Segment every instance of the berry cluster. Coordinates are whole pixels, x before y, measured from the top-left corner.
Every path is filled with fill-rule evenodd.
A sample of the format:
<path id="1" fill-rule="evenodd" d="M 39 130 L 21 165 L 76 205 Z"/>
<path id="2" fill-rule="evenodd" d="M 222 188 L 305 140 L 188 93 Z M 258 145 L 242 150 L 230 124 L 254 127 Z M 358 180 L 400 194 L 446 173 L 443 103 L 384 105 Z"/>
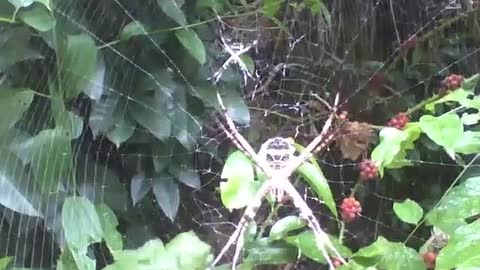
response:
<path id="1" fill-rule="evenodd" d="M 462 86 L 464 79 L 463 75 L 452 74 L 452 75 L 447 76 L 441 83 L 443 89 L 447 90 L 445 91 L 454 90 Z"/>
<path id="2" fill-rule="evenodd" d="M 362 210 L 362 208 L 359 201 L 358 201 L 353 197 L 346 197 L 348 198 L 344 198 L 340 207 L 342 220 L 346 222 L 350 222 L 356 219 L 360 214 Z"/>
<path id="3" fill-rule="evenodd" d="M 377 178 L 378 174 L 378 169 L 375 163 L 371 160 L 364 160 L 358 164 L 358 166 L 360 171 L 360 175 L 363 180 L 369 180 Z"/>
<path id="4" fill-rule="evenodd" d="M 435 267 L 435 263 L 437 255 L 437 254 L 431 251 L 427 252 L 422 255 L 424 260 L 425 265 L 427 269 L 434 269 Z"/>
<path id="5" fill-rule="evenodd" d="M 403 113 L 399 113 L 388 121 L 388 126 L 393 127 L 397 129 L 403 129 L 410 119 L 409 118 L 406 114 L 402 112 Z"/>

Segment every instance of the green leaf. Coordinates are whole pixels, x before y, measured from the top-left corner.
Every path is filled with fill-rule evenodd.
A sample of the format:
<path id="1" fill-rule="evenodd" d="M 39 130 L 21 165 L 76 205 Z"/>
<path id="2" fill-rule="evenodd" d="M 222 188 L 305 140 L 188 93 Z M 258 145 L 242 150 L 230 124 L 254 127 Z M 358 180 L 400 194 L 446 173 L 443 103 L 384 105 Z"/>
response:
<path id="1" fill-rule="evenodd" d="M 310 229 L 297 235 L 286 238 L 286 242 L 292 245 L 296 246 L 301 254 L 306 256 L 311 259 L 320 263 L 326 263 L 326 261 L 321 250 L 318 249 L 316 241 L 316 238 L 314 234 Z M 338 251 L 342 257 L 350 257 L 351 253 L 348 247 L 343 246 L 338 240 L 337 238 L 331 237 L 329 234 L 328 236 L 334 246 Z M 333 256 L 336 254 L 329 254 Z"/>
<path id="2" fill-rule="evenodd" d="M 118 121 L 110 131 L 108 131 L 106 135 L 109 140 L 115 144 L 117 148 L 119 148 L 121 144 L 128 140 L 133 134 L 134 132 L 136 127 L 132 121 L 128 119 L 123 118 L 119 120 Z"/>
<path id="3" fill-rule="evenodd" d="M 464 132 L 462 137 L 457 138 L 456 142 L 453 149 L 455 153 L 469 154 L 473 154 L 480 153 L 480 132 L 476 131 L 468 131 Z"/>
<path id="4" fill-rule="evenodd" d="M 14 257 L 4 257 L 0 258 L 0 270 L 6 270 L 8 265 L 9 265 L 13 258 Z"/>
<path id="5" fill-rule="evenodd" d="M 308 162 L 304 162 L 297 170 L 303 178 L 315 192 L 318 198 L 322 200 L 322 201 L 330 210 L 334 214 L 336 218 L 338 215 L 335 202 L 329 186 L 327 181 L 320 168 Z"/>
<path id="6" fill-rule="evenodd" d="M 27 9 L 21 9 L 18 13 L 18 17 L 26 24 L 41 32 L 45 32 L 50 30 L 56 25 L 56 21 L 52 13 L 46 8 L 42 5 L 34 5 Z"/>
<path id="7" fill-rule="evenodd" d="M 110 92 L 105 98 L 92 102 L 89 120 L 89 125 L 92 130 L 94 137 L 106 134 L 110 131 L 115 128 L 115 123 L 116 115 L 121 111 L 121 107 L 124 111 L 123 105 L 120 101 L 120 97 L 118 93 L 114 92 Z M 123 111 L 121 115 L 125 114 Z"/>
<path id="8" fill-rule="evenodd" d="M 453 188 L 442 200 L 439 205 L 428 213 L 426 217 L 428 222 L 446 233 L 450 235 L 460 226 L 466 224 L 464 219 L 480 214 L 480 177 L 474 177 L 466 180 L 459 185 Z"/>
<path id="9" fill-rule="evenodd" d="M 157 202 L 160 207 L 166 216 L 172 221 L 173 221 L 177 213 L 180 201 L 179 198 L 179 189 L 177 183 L 173 181 L 172 177 L 165 175 L 154 177 L 153 182 L 153 192 L 155 196 Z"/>
<path id="10" fill-rule="evenodd" d="M 274 18 L 275 17 L 284 1 L 285 0 L 265 0 L 263 6 L 262 10 L 265 16 L 270 18 Z"/>
<path id="11" fill-rule="evenodd" d="M 200 177 L 197 172 L 194 171 L 190 169 L 180 169 L 176 175 L 178 178 L 178 180 L 186 185 L 195 189 L 199 189 L 201 184 L 200 181 Z"/>
<path id="12" fill-rule="evenodd" d="M 203 242 L 197 237 L 193 231 L 188 231 L 190 232 L 181 233 L 174 237 L 166 246 L 166 254 L 162 257 L 176 258 L 178 265 L 178 269 L 204 270 L 209 264 L 213 260 L 213 256 L 211 253 L 211 247 L 207 244 Z"/>
<path id="13" fill-rule="evenodd" d="M 87 96 L 96 101 L 100 100 L 106 89 L 109 87 L 105 85 L 105 78 L 106 68 L 103 55 L 99 50 L 97 56 L 98 62 L 97 60 L 96 68 L 92 77 L 89 81 L 86 87 L 83 91 Z"/>
<path id="14" fill-rule="evenodd" d="M 0 136 L 6 133 L 20 118 L 30 105 L 33 99 L 34 93 L 31 89 L 20 89 L 0 88 L 0 106 L 2 113 L 0 117 Z"/>
<path id="15" fill-rule="evenodd" d="M 7 0 L 17 9 L 19 9 L 23 7 L 27 7 L 33 4 L 34 2 L 34 0 Z"/>
<path id="16" fill-rule="evenodd" d="M 473 113 L 471 114 L 465 113 L 463 114 L 462 115 L 461 120 L 464 125 L 474 125 L 478 123 L 480 119 L 480 114 L 478 113 Z"/>
<path id="17" fill-rule="evenodd" d="M 474 267 L 470 269 L 476 269 L 480 264 L 480 220 L 477 220 L 470 224 L 462 226 L 455 230 L 449 239 L 448 244 L 443 248 L 441 250 L 436 260 L 436 270 L 462 269 L 466 269 L 469 267 Z"/>
<path id="18" fill-rule="evenodd" d="M 473 91 L 477 85 L 480 78 L 480 74 L 478 73 L 470 77 L 465 79 L 463 83 L 462 88 L 468 91 Z"/>
<path id="19" fill-rule="evenodd" d="M 94 205 L 89 200 L 84 197 L 69 197 L 65 199 L 62 210 L 62 224 L 64 231 L 65 239 L 69 247 L 78 250 L 86 250 L 90 244 L 100 242 L 102 239 L 102 226 Z"/>
<path id="20" fill-rule="evenodd" d="M 131 38 L 136 36 L 147 35 L 148 31 L 146 30 L 145 26 L 137 21 L 132 21 L 123 28 L 119 35 L 119 39 L 123 41 L 125 41 Z"/>
<path id="21" fill-rule="evenodd" d="M 248 265 L 278 265 L 290 263 L 295 262 L 298 257 L 298 253 L 296 249 L 284 243 L 272 243 L 265 238 L 261 238 L 249 244 L 248 247 L 245 247 L 247 254 L 248 254 L 244 261 L 246 270 Z"/>
<path id="22" fill-rule="evenodd" d="M 65 49 L 61 51 L 59 56 L 60 58 L 62 75 L 61 80 L 61 87 L 65 100 L 69 100 L 75 97 L 89 85 L 89 81 L 94 77 L 97 66 L 97 48 L 93 39 L 89 36 L 85 34 L 80 34 L 76 35 L 68 35 L 67 42 Z"/>
<path id="23" fill-rule="evenodd" d="M 141 174 L 134 175 L 131 181 L 131 192 L 130 192 L 133 205 L 137 205 L 138 201 L 142 200 L 145 196 L 152 188 L 152 182 L 145 178 L 145 177 L 142 172 Z"/>
<path id="24" fill-rule="evenodd" d="M 242 54 L 240 57 L 240 58 L 242 62 L 245 66 L 250 74 L 254 74 L 255 70 L 255 63 L 253 59 L 248 55 L 246 54 Z"/>
<path id="25" fill-rule="evenodd" d="M 13 155 L 3 151 L 2 154 L 2 163 L 0 163 L 0 204 L 13 211 L 26 215 L 39 217 L 43 217 L 41 210 L 41 205 L 35 202 L 29 189 L 28 186 L 30 184 L 29 173 L 23 166 L 19 160 Z"/>
<path id="26" fill-rule="evenodd" d="M 458 138 L 463 137 L 463 125 L 458 115 L 456 114 L 446 114 L 438 117 L 436 117 L 429 115 L 425 115 L 420 118 L 419 123 L 421 128 L 432 141 L 445 148 L 445 149 L 452 157 L 452 152 L 454 147 L 457 142 Z"/>
<path id="27" fill-rule="evenodd" d="M 29 44 L 32 34 L 30 30 L 26 27 L 6 27 L 0 30 L 0 34 L 2 35 L 2 39 L 0 41 L 0 47 L 2 48 L 0 51 L 0 72 L 3 72 L 16 63 L 31 59 L 38 59 L 45 58 L 38 52 L 30 48 Z M 4 3 L 1 0 L 0 3 Z M 0 5 L 0 10 L 2 7 Z"/>
<path id="28" fill-rule="evenodd" d="M 229 209 L 238 209 L 247 206 L 255 196 L 257 191 L 260 186 L 260 182 L 254 181 L 254 172 L 252 164 L 248 157 L 244 155 L 241 151 L 236 151 L 230 154 L 225 163 L 221 176 L 222 179 L 227 179 L 227 181 L 220 183 L 221 200 L 225 207 Z"/>
<path id="29" fill-rule="evenodd" d="M 297 216 L 288 216 L 283 218 L 276 222 L 275 223 L 270 230 L 269 238 L 272 240 L 278 240 L 283 238 L 287 236 L 289 232 L 305 227 L 307 223 L 306 222 L 305 220 Z"/>
<path id="30" fill-rule="evenodd" d="M 400 243 L 390 242 L 383 237 L 380 236 L 377 240 L 369 246 L 360 249 L 353 255 L 353 259 L 365 267 L 370 266 L 374 266 L 378 269 L 401 270 L 409 269 L 416 270 L 424 270 L 426 269 L 422 258 L 418 252 Z"/>
<path id="31" fill-rule="evenodd" d="M 72 166 L 72 158 L 71 139 L 68 133 L 61 129 L 46 129 L 37 134 L 35 137 L 30 138 L 23 142 L 19 143 L 18 148 L 18 153 L 22 160 L 29 162 L 35 177 L 36 182 L 38 183 L 42 192 L 57 192 L 59 183 L 68 173 Z"/>
<path id="32" fill-rule="evenodd" d="M 188 23 L 183 12 L 181 9 L 182 4 L 177 3 L 180 1 L 176 0 L 157 0 L 158 4 L 165 14 L 179 24 L 179 25 L 184 26 Z"/>
<path id="33" fill-rule="evenodd" d="M 157 106 L 154 100 L 145 96 L 140 98 L 137 102 L 129 102 L 128 107 L 129 115 L 141 125 L 145 128 L 149 130 L 152 134 L 160 140 L 163 141 L 167 140 L 171 135 L 171 121 L 166 115 L 165 109 L 168 108 Z"/>
<path id="34" fill-rule="evenodd" d="M 434 112 L 435 106 L 437 104 L 439 104 L 449 102 L 457 102 L 461 105 L 464 106 L 469 107 L 472 101 L 469 97 L 473 93 L 470 91 L 464 89 L 464 88 L 460 88 L 439 99 L 433 102 L 428 103 L 425 105 L 425 109 L 431 112 Z"/>
<path id="35" fill-rule="evenodd" d="M 180 42 L 187 50 L 201 65 L 205 64 L 206 60 L 206 51 L 202 41 L 201 41 L 196 32 L 190 29 L 180 29 L 182 30 L 178 30 L 174 33 Z"/>
<path id="36" fill-rule="evenodd" d="M 242 125 L 248 125 L 250 122 L 250 116 L 248 108 L 243 99 L 236 90 L 231 89 L 222 93 L 222 97 L 223 101 L 228 113 L 232 120 L 241 124 Z"/>
<path id="37" fill-rule="evenodd" d="M 117 219 L 114 213 L 106 204 L 102 203 L 103 204 L 96 205 L 97 214 L 99 218 L 103 233 L 103 237 L 107 245 L 110 249 L 114 251 L 123 249 L 122 235 L 116 229 L 119 224 Z"/>
<path id="38" fill-rule="evenodd" d="M 423 215 L 423 210 L 415 201 L 408 199 L 406 199 L 406 200 L 400 203 L 396 202 L 394 203 L 393 208 L 394 211 L 397 216 L 398 217 L 403 221 L 412 224 L 416 224 L 419 222 Z"/>
<path id="39" fill-rule="evenodd" d="M 106 270 L 121 270 L 142 269 L 181 270 L 185 269 L 198 270 L 203 270 L 208 268 L 208 266 L 213 259 L 210 246 L 200 240 L 192 231 L 177 234 L 165 247 L 159 239 L 150 240 L 141 247 L 135 250 L 125 250 L 114 253 L 115 262 L 103 269 Z"/>

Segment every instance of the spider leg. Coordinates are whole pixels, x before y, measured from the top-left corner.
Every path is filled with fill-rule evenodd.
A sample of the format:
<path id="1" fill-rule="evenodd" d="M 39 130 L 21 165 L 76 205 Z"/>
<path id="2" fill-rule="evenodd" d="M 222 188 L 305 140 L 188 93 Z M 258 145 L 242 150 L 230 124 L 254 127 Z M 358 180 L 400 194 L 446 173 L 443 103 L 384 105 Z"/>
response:
<path id="1" fill-rule="evenodd" d="M 346 264 L 346 262 L 332 243 L 325 232 L 321 229 L 320 225 L 311 210 L 292 184 L 285 180 L 283 184 L 282 182 L 282 187 L 285 191 L 291 198 L 294 205 L 299 209 L 301 216 L 307 220 L 308 225 L 314 233 L 316 241 L 317 246 L 321 251 L 324 257 L 329 265 L 330 269 L 335 269 L 326 248 L 332 251 L 339 260 L 344 264 Z"/>
<path id="2" fill-rule="evenodd" d="M 243 240 L 238 240 L 243 237 L 243 234 L 246 228 L 247 223 L 255 217 L 257 209 L 261 206 L 262 200 L 265 195 L 271 187 L 270 181 L 267 180 L 260 188 L 257 192 L 251 203 L 247 207 L 244 212 L 235 230 L 225 245 L 212 263 L 211 268 L 215 266 L 223 256 L 230 246 L 237 242 L 237 246 L 233 262 L 232 263 L 232 269 L 235 269 L 236 260 L 238 259 L 240 251 L 243 244 Z"/>
<path id="3" fill-rule="evenodd" d="M 217 96 L 218 102 L 223 113 L 228 126 L 230 131 L 225 130 L 227 134 L 232 140 L 237 142 L 240 149 L 244 151 L 251 160 L 256 163 L 256 164 L 265 174 L 269 175 L 273 175 L 272 171 L 269 165 L 261 159 L 260 159 L 256 153 L 244 137 L 237 130 L 233 121 L 229 115 L 224 104 L 219 92 L 217 92 Z"/>

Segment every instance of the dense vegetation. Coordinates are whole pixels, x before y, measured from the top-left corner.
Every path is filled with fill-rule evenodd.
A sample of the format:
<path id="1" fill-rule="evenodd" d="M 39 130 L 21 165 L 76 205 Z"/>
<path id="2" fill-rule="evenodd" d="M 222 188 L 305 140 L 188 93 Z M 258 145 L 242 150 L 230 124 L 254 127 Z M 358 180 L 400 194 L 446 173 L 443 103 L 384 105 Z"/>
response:
<path id="1" fill-rule="evenodd" d="M 206 269 L 233 229 L 223 223 L 235 223 L 258 186 L 251 164 L 234 150 L 216 120 L 220 109 L 215 95 L 219 91 L 231 116 L 252 145 L 257 146 L 274 134 L 293 138 L 301 146 L 314 137 L 329 114 L 320 100 L 332 103 L 335 93 L 340 92 L 342 117 L 348 120 L 329 150 L 310 161 L 311 168 L 293 181 L 307 193 L 308 202 L 348 263 L 338 269 L 476 269 L 480 267 L 480 178 L 477 159 L 480 149 L 478 86 L 480 27 L 477 1 L 464 1 L 452 7 L 450 1 L 224 0 L 6 0 L 0 2 L 0 111 L 0 213 L 0 269 L 169 269 Z M 288 205 L 261 208 L 256 226 L 246 235 L 242 269 L 264 268 L 271 265 L 277 269 L 317 269 L 326 263 L 304 223 Z M 240 57 L 242 63 L 228 65 L 215 85 L 211 78 L 229 56 L 222 44 L 226 41 L 253 47 Z M 234 171 L 234 177 L 221 179 L 222 170 Z M 230 254 L 218 268 L 229 269 Z"/>

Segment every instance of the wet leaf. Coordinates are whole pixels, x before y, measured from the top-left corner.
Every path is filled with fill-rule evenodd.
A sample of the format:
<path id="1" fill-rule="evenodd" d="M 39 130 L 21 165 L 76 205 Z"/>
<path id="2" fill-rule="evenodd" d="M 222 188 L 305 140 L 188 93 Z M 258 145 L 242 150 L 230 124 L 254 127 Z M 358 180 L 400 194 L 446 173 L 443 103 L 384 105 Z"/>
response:
<path id="1" fill-rule="evenodd" d="M 132 21 L 124 27 L 119 35 L 119 39 L 123 41 L 127 40 L 133 37 L 143 35 L 147 35 L 148 33 L 144 25 L 143 25 L 137 21 Z"/>
<path id="2" fill-rule="evenodd" d="M 430 211 L 427 215 L 427 221 L 444 232 L 450 235 L 460 226 L 466 224 L 465 219 L 480 214 L 480 177 L 474 177 L 466 180 L 459 185 L 453 188 L 442 200 L 438 206 Z"/>
<path id="3" fill-rule="evenodd" d="M 56 21 L 53 15 L 45 6 L 41 5 L 34 5 L 27 9 L 22 9 L 19 11 L 17 16 L 26 24 L 41 32 L 45 32 L 50 30 L 56 25 Z"/>
<path id="4" fill-rule="evenodd" d="M 467 269 L 472 266 L 471 270 L 477 268 L 480 262 L 480 220 L 477 220 L 470 224 L 462 226 L 455 230 L 450 237 L 447 245 L 443 248 L 441 250 L 436 260 L 436 265 L 435 269 L 441 270 L 458 269 Z"/>
<path id="5" fill-rule="evenodd" d="M 317 248 L 316 238 L 312 231 L 310 230 L 298 234 L 287 238 L 286 242 L 297 247 L 300 253 L 315 261 L 322 263 L 326 263 L 326 261 L 321 250 Z M 338 251 L 342 257 L 350 257 L 351 251 L 346 247 L 339 243 L 337 239 L 333 237 L 329 236 L 332 243 Z"/>
<path id="6" fill-rule="evenodd" d="M 31 89 L 18 89 L 0 88 L 0 111 L 2 112 L 0 116 L 0 135 L 5 134 L 20 118 L 30 105 L 33 99 L 34 93 Z"/>
<path id="7" fill-rule="evenodd" d="M 452 156 L 453 149 L 456 143 L 457 143 L 457 139 L 463 136 L 463 125 L 458 115 L 454 114 L 448 114 L 436 117 L 429 115 L 425 115 L 420 118 L 419 123 L 422 130 L 433 141 L 439 145 L 443 146 L 446 151 Z"/>
<path id="8" fill-rule="evenodd" d="M 244 263 L 256 265 L 279 265 L 294 262 L 297 258 L 297 251 L 292 247 L 286 244 L 278 243 L 273 244 L 267 241 L 261 241 L 266 239 L 260 239 L 250 244 L 246 249 L 248 253 L 247 257 L 245 258 Z"/>
<path id="9" fill-rule="evenodd" d="M 403 221 L 412 224 L 416 224 L 419 222 L 423 215 L 423 210 L 416 202 L 409 199 L 406 199 L 406 200 L 400 203 L 396 202 L 394 203 L 393 208 L 394 211 L 397 216 L 398 217 Z"/>
<path id="10" fill-rule="evenodd" d="M 163 141 L 168 139 L 171 134 L 171 123 L 170 119 L 166 116 L 167 112 L 164 110 L 167 109 L 168 111 L 168 108 L 157 106 L 154 100 L 145 96 L 141 98 L 136 102 L 130 102 L 128 106 L 129 115 L 145 128 L 149 130 L 154 136 Z"/>

